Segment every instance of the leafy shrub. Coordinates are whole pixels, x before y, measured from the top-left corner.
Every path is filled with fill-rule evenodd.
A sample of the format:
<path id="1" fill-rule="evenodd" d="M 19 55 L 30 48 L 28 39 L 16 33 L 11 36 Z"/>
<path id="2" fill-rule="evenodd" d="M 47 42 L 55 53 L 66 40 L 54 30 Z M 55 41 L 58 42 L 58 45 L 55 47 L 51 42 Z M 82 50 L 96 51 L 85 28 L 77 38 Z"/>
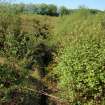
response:
<path id="1" fill-rule="evenodd" d="M 44 22 L 39 20 L 34 19 L 33 22 L 33 30 L 36 37 L 43 37 L 41 38 L 46 39 L 50 33 L 50 26 Z"/>

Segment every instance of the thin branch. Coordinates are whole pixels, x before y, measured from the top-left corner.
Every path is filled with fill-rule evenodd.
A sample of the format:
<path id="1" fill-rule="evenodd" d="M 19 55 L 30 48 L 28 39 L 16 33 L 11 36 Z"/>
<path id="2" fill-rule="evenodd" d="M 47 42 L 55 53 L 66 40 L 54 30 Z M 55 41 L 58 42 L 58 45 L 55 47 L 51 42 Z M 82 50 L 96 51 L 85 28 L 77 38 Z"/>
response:
<path id="1" fill-rule="evenodd" d="M 68 103 L 68 102 L 64 100 L 59 98 L 59 97 L 49 94 L 46 92 L 42 90 L 41 90 L 36 93 L 38 93 L 49 97 L 61 103 Z M 23 89 L 29 90 L 35 92 L 36 92 L 34 89 L 26 88 Z"/>

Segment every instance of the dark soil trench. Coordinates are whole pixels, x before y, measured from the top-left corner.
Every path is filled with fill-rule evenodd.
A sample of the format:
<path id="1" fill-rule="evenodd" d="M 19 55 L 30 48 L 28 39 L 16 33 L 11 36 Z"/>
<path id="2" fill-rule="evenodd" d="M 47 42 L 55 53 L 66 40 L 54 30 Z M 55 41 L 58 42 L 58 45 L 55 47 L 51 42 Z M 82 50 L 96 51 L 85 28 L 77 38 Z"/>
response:
<path id="1" fill-rule="evenodd" d="M 42 79 L 47 75 L 46 68 L 46 66 L 47 68 L 49 64 L 53 59 L 52 52 L 50 48 L 49 48 L 43 44 L 41 44 L 37 46 L 39 50 L 38 53 L 37 61 L 38 61 L 40 67 L 39 71 L 41 79 Z M 40 97 L 40 105 L 48 105 L 48 96 L 44 95 L 45 94 L 41 94 Z M 46 92 L 47 93 L 48 93 L 48 89 L 47 88 L 44 84 L 45 83 L 42 83 L 41 90 L 42 91 Z"/>

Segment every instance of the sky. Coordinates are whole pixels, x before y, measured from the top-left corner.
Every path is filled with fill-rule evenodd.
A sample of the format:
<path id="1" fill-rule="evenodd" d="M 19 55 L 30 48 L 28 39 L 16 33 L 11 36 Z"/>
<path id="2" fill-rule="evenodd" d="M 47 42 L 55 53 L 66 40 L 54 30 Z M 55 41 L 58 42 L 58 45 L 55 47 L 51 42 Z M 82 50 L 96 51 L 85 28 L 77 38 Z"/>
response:
<path id="1" fill-rule="evenodd" d="M 84 6 L 90 8 L 96 9 L 105 10 L 105 0 L 15 0 L 15 2 L 22 3 L 43 3 L 50 4 L 54 4 L 58 6 L 65 6 L 69 8 L 78 8 L 80 6 Z"/>

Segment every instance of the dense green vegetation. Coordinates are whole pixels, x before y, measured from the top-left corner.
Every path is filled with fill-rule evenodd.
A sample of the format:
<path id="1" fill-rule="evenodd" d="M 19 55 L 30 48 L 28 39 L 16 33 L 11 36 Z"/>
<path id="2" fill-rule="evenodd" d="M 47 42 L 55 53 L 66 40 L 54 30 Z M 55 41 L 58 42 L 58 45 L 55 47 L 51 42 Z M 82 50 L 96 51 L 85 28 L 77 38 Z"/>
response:
<path id="1" fill-rule="evenodd" d="M 26 4 L 28 5 L 22 4 L 0 4 L 0 105 L 104 105 L 105 103 L 105 42 L 105 14 L 103 11 L 88 9 L 82 7 L 78 9 L 74 10 L 70 10 L 64 7 L 60 7 L 58 14 L 58 8 L 54 5 L 48 5 L 44 4 L 36 5 L 30 4 L 32 5 Z M 39 11 L 40 9 L 40 13 L 36 13 Z M 55 17 L 59 15 L 59 17 Z"/>
<path id="2" fill-rule="evenodd" d="M 15 103 L 18 105 L 30 105 L 28 104 L 35 105 L 39 105 L 40 101 L 39 96 L 41 97 L 41 95 L 38 91 L 43 91 L 43 86 L 44 88 L 43 81 L 44 75 L 46 71 L 41 68 L 46 68 L 47 70 L 47 66 L 50 62 L 52 58 L 53 57 L 49 57 L 52 56 L 51 52 L 53 48 L 52 44 L 50 44 L 50 38 L 52 31 L 53 27 L 52 22 L 53 18 L 45 16 L 45 17 L 40 16 L 36 15 L 19 15 L 12 13 L 11 14 L 7 12 L 1 12 L 0 15 L 0 104 L 7 105 L 14 105 Z M 45 58 L 48 51 L 48 58 L 46 58 L 46 63 L 44 63 Z"/>
<path id="3" fill-rule="evenodd" d="M 105 81 L 105 75 L 104 68 L 105 56 L 104 58 L 105 52 L 105 30 L 104 26 L 105 20 L 104 21 L 105 15 L 105 14 L 101 14 L 101 13 L 94 15 L 90 13 L 86 10 L 82 10 L 77 13 L 76 13 L 71 16 L 67 16 L 61 17 L 60 21 L 58 25 L 59 29 L 57 27 L 57 31 L 56 34 L 60 43 L 63 48 L 60 48 L 58 57 L 57 58 L 58 63 L 56 67 L 54 69 L 55 73 L 58 77 L 58 87 L 60 90 L 58 93 L 62 99 L 67 100 L 69 104 L 72 103 L 74 105 L 104 105 L 105 103 L 104 99 L 105 95 L 104 93 Z"/>

